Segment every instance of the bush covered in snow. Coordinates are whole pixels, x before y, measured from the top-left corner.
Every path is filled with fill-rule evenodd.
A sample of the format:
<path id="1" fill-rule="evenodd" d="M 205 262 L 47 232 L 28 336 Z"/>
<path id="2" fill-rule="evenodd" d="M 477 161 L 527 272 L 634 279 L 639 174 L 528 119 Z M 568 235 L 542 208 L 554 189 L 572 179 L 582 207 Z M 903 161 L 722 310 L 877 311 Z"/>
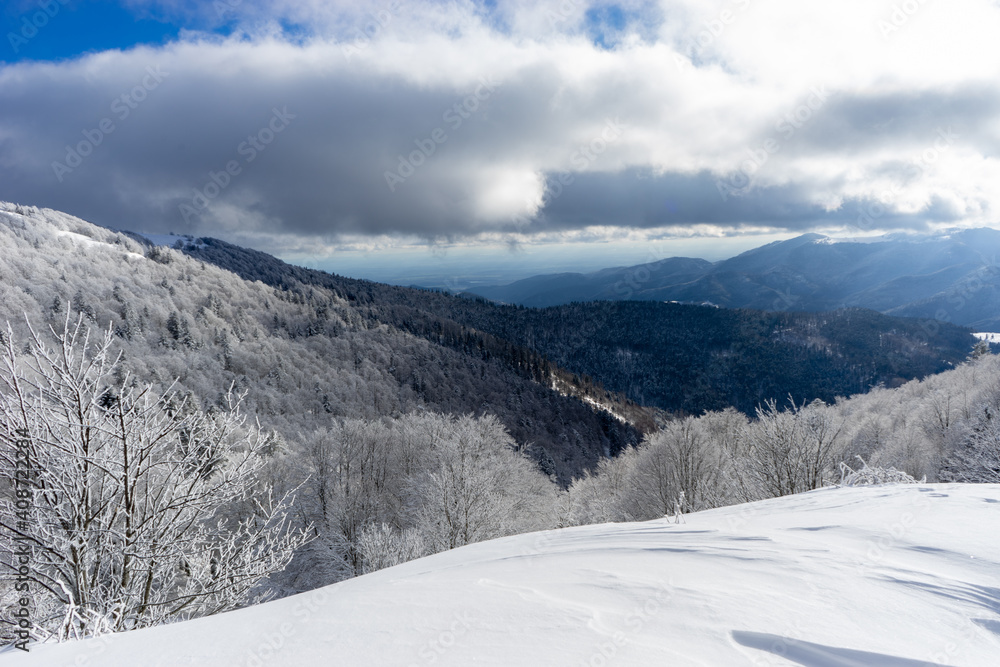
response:
<path id="1" fill-rule="evenodd" d="M 904 472 L 891 467 L 871 466 L 859 456 L 857 457 L 863 465 L 857 471 L 844 462 L 840 462 L 841 476 L 840 486 L 874 486 L 888 484 L 910 484 L 917 483 L 916 479 Z"/>

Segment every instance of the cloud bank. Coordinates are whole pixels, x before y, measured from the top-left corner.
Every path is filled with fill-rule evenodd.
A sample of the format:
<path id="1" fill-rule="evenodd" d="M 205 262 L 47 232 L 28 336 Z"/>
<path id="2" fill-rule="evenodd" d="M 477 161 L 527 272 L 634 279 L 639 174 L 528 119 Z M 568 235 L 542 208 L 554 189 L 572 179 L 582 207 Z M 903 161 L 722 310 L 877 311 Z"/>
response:
<path id="1" fill-rule="evenodd" d="M 131 1 L 136 14 L 155 12 L 194 27 L 172 44 L 87 55 L 61 62 L 21 62 L 0 67 L 0 198 L 65 210 L 110 226 L 224 236 L 273 250 L 324 247 L 371 238 L 531 238 L 598 230 L 602 239 L 626 232 L 778 230 L 847 228 L 859 231 L 995 224 L 1000 200 L 1000 41 L 1000 6 L 988 0 L 807 3 L 784 0 L 633 2 L 599 5 L 579 0 L 543 3 L 389 2 L 345 3 L 226 0 L 211 4 Z"/>

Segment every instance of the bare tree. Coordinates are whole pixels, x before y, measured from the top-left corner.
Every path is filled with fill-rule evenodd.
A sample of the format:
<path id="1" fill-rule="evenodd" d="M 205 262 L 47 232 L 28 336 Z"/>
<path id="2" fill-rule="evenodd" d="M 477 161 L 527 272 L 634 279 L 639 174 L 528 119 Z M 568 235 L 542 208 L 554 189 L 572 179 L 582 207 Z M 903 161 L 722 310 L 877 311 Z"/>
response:
<path id="1" fill-rule="evenodd" d="M 497 537 L 550 527 L 555 495 L 553 485 L 527 458 L 514 451 L 515 442 L 495 417 L 488 415 L 480 418 L 462 417 L 454 420 L 435 452 L 436 461 L 428 471 L 414 480 L 413 496 L 416 500 L 418 525 L 432 550 L 439 551 Z"/>
<path id="2" fill-rule="evenodd" d="M 700 419 L 690 417 L 667 424 L 663 430 L 651 438 L 651 446 L 664 449 L 670 463 L 671 476 L 676 490 L 674 500 L 682 512 L 695 511 L 716 505 L 721 467 L 721 449 L 709 437 L 707 430 Z"/>
<path id="3" fill-rule="evenodd" d="M 414 528 L 408 528 L 400 531 L 385 523 L 377 524 L 371 523 L 362 530 L 357 541 L 357 550 L 361 553 L 364 573 L 372 572 L 406 562 L 427 554 L 427 549 L 420 532 Z"/>
<path id="4" fill-rule="evenodd" d="M 227 393 L 225 409 L 200 412 L 172 391 L 161 393 L 132 381 L 113 352 L 111 331 L 95 344 L 80 319 L 72 326 L 68 314 L 63 334 L 52 331 L 57 345 L 51 350 L 33 328 L 21 354 L 9 326 L 0 374 L 0 476 L 14 482 L 17 474 L 14 447 L 27 447 L 31 467 L 29 499 L 18 506 L 9 498 L 0 499 L 0 568 L 13 572 L 15 544 L 30 544 L 30 580 L 39 608 L 34 630 L 38 636 L 77 637 L 104 631 L 121 631 L 240 607 L 270 597 L 259 585 L 267 576 L 284 568 L 306 537 L 304 531 L 290 530 L 286 512 L 291 496 L 275 499 L 260 475 L 272 444 L 255 423 L 248 423 L 239 410 L 240 397 Z"/>
<path id="5" fill-rule="evenodd" d="M 987 406 L 981 412 L 970 427 L 966 437 L 952 448 L 945 460 L 945 464 L 941 474 L 942 480 L 972 483 L 1000 483 L 1000 412 L 995 408 Z"/>
<path id="6" fill-rule="evenodd" d="M 819 400 L 808 405 L 796 406 L 793 401 L 789 410 L 780 411 L 773 399 L 757 410 L 757 420 L 744 428 L 742 436 L 746 443 L 741 456 L 734 464 L 735 475 L 743 477 L 743 488 L 755 488 L 761 497 L 776 497 L 819 488 L 827 476 L 833 475 L 841 454 L 843 421 Z"/>

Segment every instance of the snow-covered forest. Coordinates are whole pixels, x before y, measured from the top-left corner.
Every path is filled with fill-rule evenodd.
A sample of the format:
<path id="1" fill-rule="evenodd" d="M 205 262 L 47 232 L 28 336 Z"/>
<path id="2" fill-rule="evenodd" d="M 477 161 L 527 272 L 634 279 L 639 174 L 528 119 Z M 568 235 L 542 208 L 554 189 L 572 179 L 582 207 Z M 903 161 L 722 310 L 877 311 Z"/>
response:
<path id="1" fill-rule="evenodd" d="M 40 433 L 33 457 L 49 476 L 46 487 L 33 489 L 30 537 L 48 550 L 34 562 L 36 640 L 140 627 L 236 607 L 267 597 L 301 592 L 455 547 L 530 531 L 594 523 L 651 519 L 803 492 L 864 475 L 935 481 L 1000 482 L 1000 361 L 982 345 L 968 362 L 941 374 L 825 404 L 772 400 L 761 405 L 753 419 L 732 408 L 694 416 L 658 415 L 640 426 L 534 379 L 539 366 L 518 374 L 496 361 L 470 358 L 411 334 L 363 319 L 350 302 L 319 288 L 284 290 L 247 280 L 171 249 L 156 247 L 56 212 L 0 205 L 0 295 L 7 362 L 0 370 L 0 476 L 16 481 L 15 447 L 23 432 Z M 134 511 L 117 509 L 130 495 L 166 486 L 188 492 Z M 17 526 L 0 537 L 0 558 L 8 581 L 17 572 Z M 16 590 L 5 585 L 0 591 L 3 638 L 14 639 Z M 13 485 L 1 486 L 4 521 L 18 510 Z M 150 464 L 146 477 L 128 471 L 132 452 Z M 142 533 L 166 512 L 172 521 Z"/>

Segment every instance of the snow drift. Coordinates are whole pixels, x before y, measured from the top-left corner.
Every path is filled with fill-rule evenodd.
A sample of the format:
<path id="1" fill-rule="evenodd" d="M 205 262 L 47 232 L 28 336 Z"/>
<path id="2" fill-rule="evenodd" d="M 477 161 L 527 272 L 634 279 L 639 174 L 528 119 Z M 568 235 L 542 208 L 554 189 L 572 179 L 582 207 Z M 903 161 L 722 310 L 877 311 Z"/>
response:
<path id="1" fill-rule="evenodd" d="M 1000 665 L 1000 485 L 916 485 L 829 489 L 760 502 L 643 523 L 596 525 L 516 536 L 460 548 L 293 597 L 221 615 L 75 643 L 32 647 L 31 654 L 9 650 L 0 655 L 4 666 L 108 665 L 112 667 L 378 665 L 782 665 L 835 666 Z"/>

